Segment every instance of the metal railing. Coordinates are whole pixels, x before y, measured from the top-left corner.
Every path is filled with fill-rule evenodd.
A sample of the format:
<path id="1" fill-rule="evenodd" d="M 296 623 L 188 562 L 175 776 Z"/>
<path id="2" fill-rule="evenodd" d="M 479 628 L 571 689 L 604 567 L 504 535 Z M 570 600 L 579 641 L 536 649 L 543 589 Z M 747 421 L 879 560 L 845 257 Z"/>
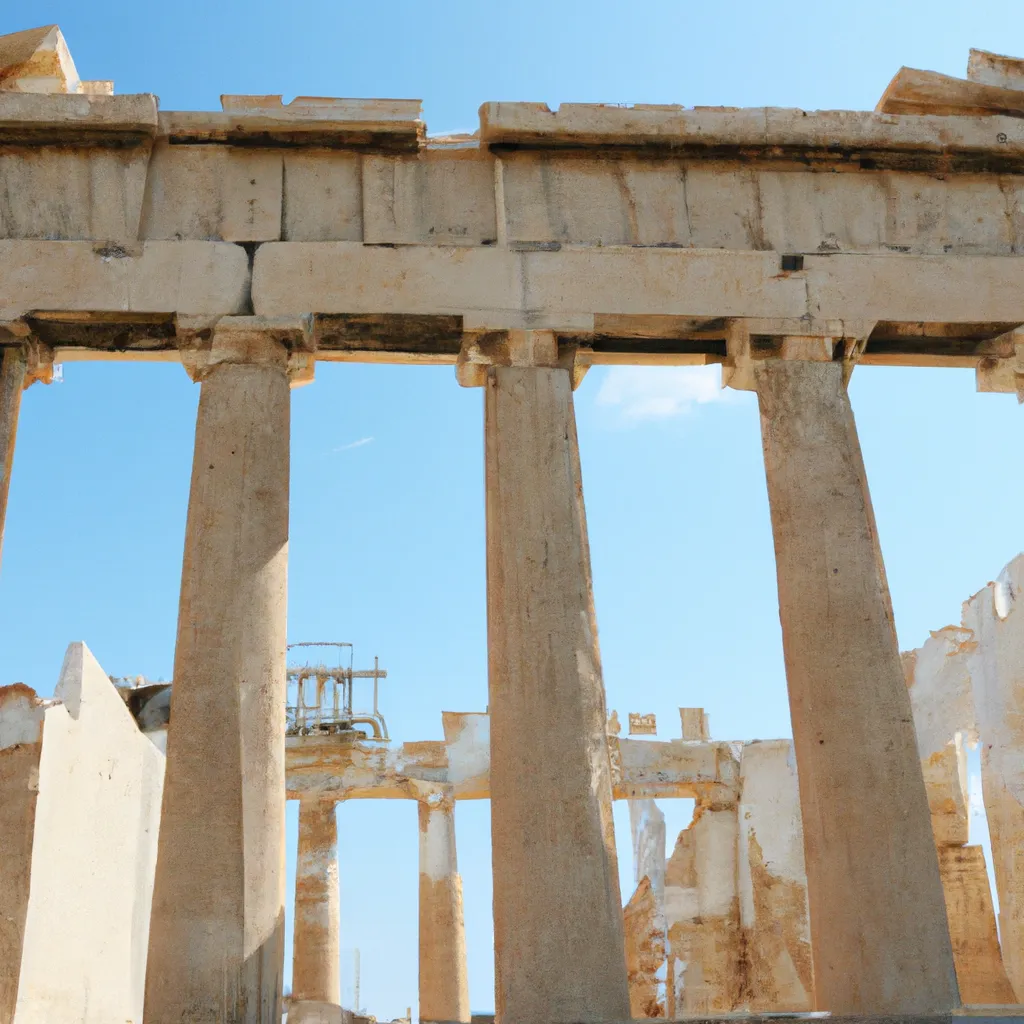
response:
<path id="1" fill-rule="evenodd" d="M 354 739 L 370 739 L 382 742 L 389 740 L 385 719 L 379 710 L 379 680 L 387 678 L 387 671 L 380 668 L 376 656 L 373 669 L 353 670 L 353 644 L 341 642 L 305 642 L 288 646 L 286 732 L 290 736 L 336 735 Z M 357 709 L 354 705 L 354 680 L 373 680 L 372 710 Z M 307 655 L 299 664 L 299 656 L 291 652 L 301 651 Z M 359 729 L 360 725 L 369 726 L 372 736 Z M 346 653 L 348 664 L 344 664 Z"/>

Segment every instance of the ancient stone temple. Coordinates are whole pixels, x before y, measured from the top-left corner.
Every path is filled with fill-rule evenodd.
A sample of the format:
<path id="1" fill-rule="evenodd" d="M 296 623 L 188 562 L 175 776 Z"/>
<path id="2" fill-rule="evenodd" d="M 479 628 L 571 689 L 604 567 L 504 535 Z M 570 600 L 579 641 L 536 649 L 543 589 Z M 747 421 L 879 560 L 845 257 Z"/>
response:
<path id="1" fill-rule="evenodd" d="M 111 82 L 81 81 L 57 27 L 0 37 L 0 531 L 10 484 L 22 390 L 72 358 L 178 362 L 200 388 L 165 759 L 111 695 L 84 647 L 71 648 L 55 705 L 13 688 L 0 700 L 0 1021 L 279 1022 L 282 1011 L 285 799 L 301 800 L 296 984 L 321 1016 L 337 1004 L 333 802 L 367 791 L 419 801 L 422 1013 L 459 1021 L 468 1015 L 454 819 L 457 800 L 486 795 L 492 802 L 496 1015 L 501 1024 L 625 1021 L 632 1015 L 814 1009 L 838 1015 L 947 1015 L 966 1001 L 1023 999 L 1021 816 L 1019 566 L 967 605 L 964 622 L 902 660 L 847 383 L 858 364 L 974 368 L 980 391 L 1024 392 L 1024 62 L 973 51 L 964 80 L 902 68 L 872 112 L 484 103 L 473 135 L 429 137 L 417 101 L 226 95 L 218 112 L 167 112 L 152 94 L 116 96 Z M 436 749 L 341 746 L 286 735 L 286 608 L 290 387 L 311 382 L 321 360 L 452 365 L 452 387 L 481 387 L 485 444 L 489 709 L 486 726 L 457 717 Z M 680 741 L 609 740 L 572 393 L 591 365 L 722 365 L 725 385 L 758 393 L 794 740 L 735 746 L 711 742 L 694 711 Z M 75 886 L 55 865 L 65 855 L 54 760 L 98 757 L 106 744 L 123 753 L 123 788 L 105 794 L 124 849 L 118 878 L 91 873 Z M 962 748 L 978 733 L 985 743 L 984 784 L 998 891 L 1001 950 L 983 862 L 963 831 Z M 632 799 L 640 885 L 623 916 L 612 821 L 613 798 Z M 656 836 L 659 786 L 698 800 L 698 814 L 667 857 Z M 73 832 L 83 858 L 112 852 L 85 820 Z M 112 958 L 98 964 L 85 936 L 101 917 Z M 46 957 L 69 961 L 63 990 L 47 982 Z"/>

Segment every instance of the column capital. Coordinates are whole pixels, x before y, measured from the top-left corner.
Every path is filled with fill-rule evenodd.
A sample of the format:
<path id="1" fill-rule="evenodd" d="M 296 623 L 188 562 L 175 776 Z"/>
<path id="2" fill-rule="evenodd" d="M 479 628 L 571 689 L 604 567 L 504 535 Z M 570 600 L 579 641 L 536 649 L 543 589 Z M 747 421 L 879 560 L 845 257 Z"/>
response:
<path id="1" fill-rule="evenodd" d="M 561 339 L 554 329 L 503 329 L 466 332 L 456 363 L 456 377 L 462 387 L 481 387 L 485 385 L 490 367 L 526 367 L 567 370 L 572 376 L 573 389 L 577 388 L 590 364 L 581 355 L 578 344 L 573 340 Z"/>
<path id="2" fill-rule="evenodd" d="M 269 318 L 257 316 L 225 316 L 220 318 L 180 317 L 178 321 L 179 349 L 183 366 L 193 381 L 201 382 L 220 365 L 235 364 L 278 366 L 287 374 L 293 387 L 312 382 L 315 368 L 315 346 L 311 317 L 287 318 Z"/>
<path id="3" fill-rule="evenodd" d="M 54 368 L 54 349 L 31 334 L 29 326 L 21 321 L 0 322 L 0 354 L 10 351 L 17 352 L 25 362 L 25 372 L 22 388 L 26 389 L 34 383 L 50 384 L 53 380 Z"/>
<path id="4" fill-rule="evenodd" d="M 756 391 L 756 368 L 759 363 L 774 360 L 797 360 L 826 363 L 840 358 L 844 367 L 844 381 L 848 383 L 853 369 L 875 324 L 866 320 L 832 320 L 744 318 L 731 320 L 727 325 L 726 354 L 722 374 L 722 386 L 739 390 Z"/>
<path id="5" fill-rule="evenodd" d="M 976 388 L 977 392 L 996 393 L 1016 393 L 1019 403 L 1024 403 L 1024 327 L 1019 327 L 993 340 L 992 345 L 1005 350 L 1008 354 L 1004 356 L 981 358 L 976 369 Z"/>
<path id="6" fill-rule="evenodd" d="M 408 780 L 408 789 L 412 798 L 429 810 L 442 810 L 453 811 L 455 804 L 454 787 L 449 784 L 427 782 L 412 779 Z"/>

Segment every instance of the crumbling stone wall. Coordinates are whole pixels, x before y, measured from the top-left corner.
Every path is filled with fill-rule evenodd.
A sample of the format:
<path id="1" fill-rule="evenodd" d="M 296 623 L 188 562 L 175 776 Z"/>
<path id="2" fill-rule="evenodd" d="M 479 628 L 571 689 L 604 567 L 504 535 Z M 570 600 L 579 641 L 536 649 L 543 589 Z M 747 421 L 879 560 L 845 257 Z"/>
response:
<path id="1" fill-rule="evenodd" d="M 107 676 L 83 643 L 69 646 L 53 701 L 39 701 L 27 686 L 0 693 L 0 922 L 0 973 L 0 1023 L 5 1024 L 141 1024 L 151 895 L 155 866 L 164 756 L 141 732 Z"/>

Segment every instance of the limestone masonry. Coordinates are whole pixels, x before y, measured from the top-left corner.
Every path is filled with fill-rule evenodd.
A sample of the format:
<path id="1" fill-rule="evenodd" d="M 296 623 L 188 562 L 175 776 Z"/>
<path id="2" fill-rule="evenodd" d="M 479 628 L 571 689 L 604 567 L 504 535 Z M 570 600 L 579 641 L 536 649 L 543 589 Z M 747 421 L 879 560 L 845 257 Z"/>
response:
<path id="1" fill-rule="evenodd" d="M 471 1019 L 454 820 L 459 800 L 491 799 L 497 1021 L 501 1024 L 612 1022 L 632 1017 L 799 1011 L 938 1022 L 967 1004 L 992 1017 L 1024 999 L 1024 639 L 1022 559 L 966 604 L 963 619 L 901 658 L 847 382 L 858 364 L 973 368 L 980 391 L 1024 392 L 1024 61 L 971 50 L 966 79 L 901 68 L 873 112 L 484 103 L 475 134 L 429 137 L 417 101 L 223 95 L 219 112 L 164 112 L 152 94 L 116 96 L 111 81 L 81 81 L 60 31 L 54 25 L 0 37 L 0 531 L 5 517 L 22 389 L 51 379 L 55 361 L 117 359 L 177 361 L 201 387 L 186 529 L 173 687 L 115 689 L 82 643 L 71 646 L 52 702 L 17 683 L 0 689 L 0 1024 L 254 1024 L 341 1021 L 336 802 L 364 798 L 412 798 L 419 805 L 420 1018 Z M 445 741 L 393 744 L 355 729 L 308 728 L 304 698 L 290 708 L 286 618 L 290 387 L 313 381 L 317 360 L 453 365 L 453 385 L 484 388 L 489 714 L 444 714 Z M 721 365 L 725 385 L 758 393 L 794 740 L 715 743 L 700 708 L 681 709 L 682 740 L 627 739 L 606 711 L 572 393 L 592 364 Z M 292 998 L 283 1000 L 285 799 L 301 801 Z M 968 844 L 965 749 L 980 740 L 999 924 L 981 846 Z M 629 800 L 637 888 L 622 910 L 612 818 L 612 799 Z M 694 798 L 695 817 L 668 851 L 659 798 Z M 637 712 L 630 731 L 650 737 L 657 723 Z M 330 674 L 313 672 L 320 702 Z"/>

